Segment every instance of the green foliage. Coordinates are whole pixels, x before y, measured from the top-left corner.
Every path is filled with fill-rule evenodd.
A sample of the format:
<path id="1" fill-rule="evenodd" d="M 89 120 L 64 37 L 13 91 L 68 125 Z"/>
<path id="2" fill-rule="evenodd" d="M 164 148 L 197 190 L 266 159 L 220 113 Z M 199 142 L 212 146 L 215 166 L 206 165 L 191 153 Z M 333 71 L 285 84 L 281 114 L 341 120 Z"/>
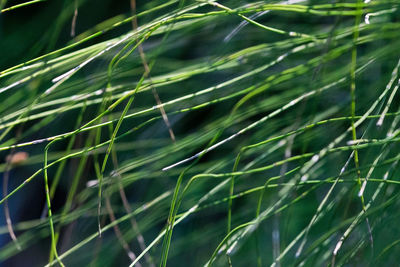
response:
<path id="1" fill-rule="evenodd" d="M 166 1 L 53 1 L 38 0 L 20 3 L 3 0 L 0 4 L 0 68 L 0 169 L 3 193 L 0 202 L 5 214 L 0 219 L 0 261 L 6 264 L 78 266 L 324 266 L 390 266 L 398 263 L 400 232 L 397 227 L 400 200 L 399 185 L 400 98 L 397 93 L 400 82 L 400 45 L 399 0 L 343 1 Z"/>

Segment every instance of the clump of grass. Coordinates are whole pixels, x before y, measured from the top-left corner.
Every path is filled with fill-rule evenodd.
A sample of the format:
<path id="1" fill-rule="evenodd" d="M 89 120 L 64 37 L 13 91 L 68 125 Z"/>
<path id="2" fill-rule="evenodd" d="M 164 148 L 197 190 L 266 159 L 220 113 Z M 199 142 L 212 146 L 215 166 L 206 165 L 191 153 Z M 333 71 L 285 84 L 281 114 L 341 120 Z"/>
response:
<path id="1" fill-rule="evenodd" d="M 10 264 L 50 265 L 135 266 L 250 266 L 391 265 L 397 262 L 399 232 L 396 227 L 399 201 L 399 98 L 397 93 L 400 82 L 398 1 L 219 1 L 186 1 L 180 0 L 115 3 L 105 0 L 96 2 L 99 11 L 91 15 L 93 1 L 74 0 L 61 3 L 46 1 L 32 1 L 21 3 L 0 2 L 2 26 L 0 50 L 6 51 L 0 62 L 0 151 L 3 194 L 0 203 L 5 211 L 0 228 L 0 260 Z M 31 25 L 16 19 L 31 11 L 36 14 Z"/>

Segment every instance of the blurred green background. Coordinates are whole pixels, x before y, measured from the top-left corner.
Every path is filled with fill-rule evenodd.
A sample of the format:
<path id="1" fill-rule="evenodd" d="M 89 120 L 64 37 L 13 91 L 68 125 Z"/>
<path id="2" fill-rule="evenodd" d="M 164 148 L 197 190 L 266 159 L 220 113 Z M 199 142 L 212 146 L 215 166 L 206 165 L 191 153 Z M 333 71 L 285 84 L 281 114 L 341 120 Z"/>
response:
<path id="1" fill-rule="evenodd" d="M 43 266 L 50 262 L 59 265 L 50 249 L 52 242 L 43 168 L 47 163 L 51 203 L 58 255 L 66 266 L 129 266 L 139 255 L 138 266 L 202 266 L 211 263 L 215 266 L 395 266 L 398 262 L 400 232 L 397 226 L 399 215 L 399 94 L 399 1 L 143 1 L 70 0 L 39 1 L 19 7 L 25 1 L 4 1 L 0 2 L 0 163 L 2 196 L 0 222 L 0 266 Z M 52 140 L 56 140 L 50 146 L 45 163 L 46 146 Z M 170 169 L 165 168 L 186 159 L 191 159 Z M 100 238 L 98 231 L 98 220 L 103 230 Z M 99 191 L 102 205 L 98 215 Z M 16 240 L 10 236 L 11 224 Z M 7 211 L 12 222 L 7 225 Z"/>

